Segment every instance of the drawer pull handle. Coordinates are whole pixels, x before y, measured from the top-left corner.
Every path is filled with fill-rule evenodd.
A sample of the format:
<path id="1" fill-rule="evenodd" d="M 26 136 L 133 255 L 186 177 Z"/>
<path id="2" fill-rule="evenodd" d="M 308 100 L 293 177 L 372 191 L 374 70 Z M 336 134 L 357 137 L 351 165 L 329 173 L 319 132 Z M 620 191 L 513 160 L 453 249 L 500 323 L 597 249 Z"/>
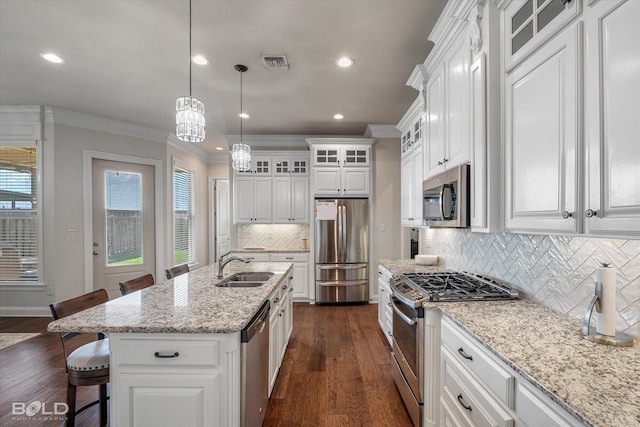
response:
<path id="1" fill-rule="evenodd" d="M 155 352 L 154 354 L 155 358 L 175 358 L 179 356 L 179 353 L 177 352 L 172 353 L 174 354 L 162 354 L 159 352 Z"/>
<path id="2" fill-rule="evenodd" d="M 280 300 L 280 298 L 275 298 L 274 303 L 275 304 L 277 304 Z"/>
<path id="3" fill-rule="evenodd" d="M 392 337 L 393 337 L 393 334 L 389 331 L 387 331 L 387 334 Z"/>
<path id="4" fill-rule="evenodd" d="M 295 258 L 291 257 L 287 257 L 284 259 L 288 260 L 292 260 Z"/>
<path id="5" fill-rule="evenodd" d="M 472 407 L 464 402 L 463 396 L 460 393 L 457 397 L 457 399 L 463 408 L 471 412 L 472 411 Z"/>
<path id="6" fill-rule="evenodd" d="M 463 357 L 468 360 L 472 361 L 473 359 L 473 357 L 465 352 L 461 346 L 458 350 L 458 353 Z"/>

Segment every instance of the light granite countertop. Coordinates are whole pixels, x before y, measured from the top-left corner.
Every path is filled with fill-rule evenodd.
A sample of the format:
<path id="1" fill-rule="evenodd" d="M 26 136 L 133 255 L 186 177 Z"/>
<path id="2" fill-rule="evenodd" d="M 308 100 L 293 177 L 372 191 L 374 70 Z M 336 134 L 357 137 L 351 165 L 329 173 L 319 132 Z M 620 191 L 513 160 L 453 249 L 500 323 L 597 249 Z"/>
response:
<path id="1" fill-rule="evenodd" d="M 259 253 L 263 252 L 268 253 L 308 253 L 311 251 L 308 249 L 304 249 L 298 248 L 294 249 L 290 248 L 261 247 L 260 247 L 247 247 L 243 248 L 237 248 L 232 250 L 231 252 L 236 253 Z"/>
<path id="2" fill-rule="evenodd" d="M 272 262 L 254 262 L 250 263 L 232 262 L 225 267 L 225 277 L 238 272 L 247 271 L 270 271 L 275 273 L 264 285 L 252 288 L 231 288 L 214 286 L 224 279 L 215 279 L 216 269 L 215 263 L 133 293 L 112 300 L 106 303 L 53 322 L 48 325 L 48 330 L 54 332 L 72 331 L 78 332 L 135 333 L 227 333 L 238 332 L 249 322 L 292 267 L 292 263 Z"/>
<path id="3" fill-rule="evenodd" d="M 588 341 L 582 337 L 580 320 L 558 312 L 531 300 L 522 299 L 517 301 L 431 302 L 423 304 L 428 309 L 438 309 L 446 316 L 477 339 L 482 345 L 584 424 L 591 426 L 640 426 L 640 344 L 626 348 L 606 346 Z M 421 266 L 410 260 L 382 260 L 379 262 L 394 274 L 414 272 L 439 271 L 437 266 Z"/>

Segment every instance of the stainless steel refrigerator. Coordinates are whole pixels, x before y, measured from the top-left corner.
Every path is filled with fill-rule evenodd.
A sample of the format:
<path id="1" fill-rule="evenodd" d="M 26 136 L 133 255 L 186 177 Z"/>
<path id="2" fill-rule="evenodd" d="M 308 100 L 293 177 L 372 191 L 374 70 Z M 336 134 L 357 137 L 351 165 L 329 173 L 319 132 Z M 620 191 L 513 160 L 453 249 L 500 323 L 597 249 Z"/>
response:
<path id="1" fill-rule="evenodd" d="M 316 304 L 339 303 L 368 302 L 369 296 L 369 267 L 368 263 L 369 237 L 369 214 L 368 199 L 315 199 L 315 218 L 315 266 Z"/>

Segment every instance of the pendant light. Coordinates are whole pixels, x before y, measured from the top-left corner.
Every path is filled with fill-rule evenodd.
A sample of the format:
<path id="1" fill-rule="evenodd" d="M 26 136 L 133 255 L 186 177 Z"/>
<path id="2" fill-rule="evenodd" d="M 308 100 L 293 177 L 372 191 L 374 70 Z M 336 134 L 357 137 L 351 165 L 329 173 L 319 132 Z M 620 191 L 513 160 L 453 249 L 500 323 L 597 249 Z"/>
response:
<path id="1" fill-rule="evenodd" d="M 181 141 L 194 143 L 204 141 L 205 137 L 205 107 L 203 102 L 191 96 L 192 82 L 192 63 L 191 32 L 192 23 L 191 0 L 189 0 L 189 96 L 179 97 L 176 102 L 176 136 Z"/>
<path id="2" fill-rule="evenodd" d="M 242 74 L 249 69 L 243 65 L 235 65 L 235 69 L 240 73 L 240 143 L 233 144 L 231 153 L 232 161 L 232 166 L 234 170 L 243 172 L 250 170 L 250 161 L 251 157 L 250 150 L 251 152 L 250 146 L 243 143 L 243 119 L 245 115 L 243 110 L 242 95 Z"/>

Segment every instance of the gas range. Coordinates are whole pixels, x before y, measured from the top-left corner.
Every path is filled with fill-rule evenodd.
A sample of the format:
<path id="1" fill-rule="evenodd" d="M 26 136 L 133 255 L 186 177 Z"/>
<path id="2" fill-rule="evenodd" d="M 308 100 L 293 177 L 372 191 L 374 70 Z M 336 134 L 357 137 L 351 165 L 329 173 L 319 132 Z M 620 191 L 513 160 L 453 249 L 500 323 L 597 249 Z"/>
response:
<path id="1" fill-rule="evenodd" d="M 391 287 L 395 296 L 410 306 L 417 307 L 427 301 L 478 301 L 519 299 L 519 292 L 513 289 L 507 284 L 499 280 L 465 272 L 434 272 L 432 273 L 415 273 L 396 275 L 391 281 Z"/>

